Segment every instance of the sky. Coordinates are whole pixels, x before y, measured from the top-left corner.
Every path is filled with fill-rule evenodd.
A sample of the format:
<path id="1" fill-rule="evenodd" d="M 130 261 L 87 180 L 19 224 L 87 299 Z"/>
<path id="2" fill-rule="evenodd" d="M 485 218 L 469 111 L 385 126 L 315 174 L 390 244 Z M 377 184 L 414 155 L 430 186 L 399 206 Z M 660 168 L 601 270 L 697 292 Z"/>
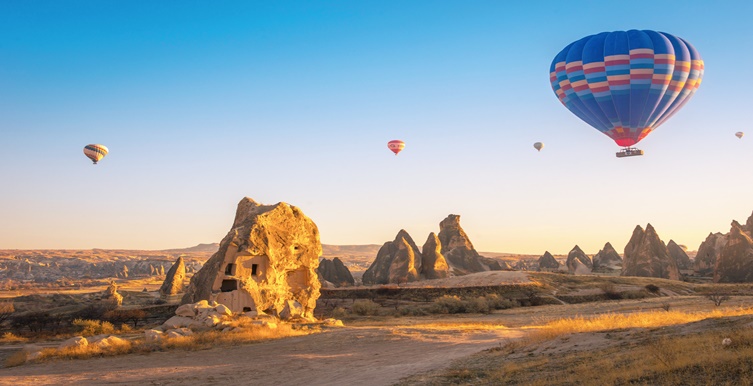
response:
<path id="1" fill-rule="evenodd" d="M 400 229 L 406 229 L 420 246 L 448 214 L 457 214 L 477 250 L 529 254 L 566 253 L 576 245 L 593 254 L 609 241 L 621 252 L 636 225 L 652 224 L 665 242 L 672 239 L 694 251 L 710 232 L 727 232 L 733 219 L 744 222 L 753 210 L 753 129 L 749 129 L 753 82 L 746 64 L 753 62 L 752 2 L 746 1 L 291 1 L 7 1 L 0 3 L 0 249 L 81 249 L 98 248 L 167 249 L 220 241 L 231 227 L 237 203 L 246 196 L 268 205 L 283 201 L 301 208 L 318 226 L 323 244 L 378 244 L 392 240 Z M 548 82 L 552 58 L 569 43 L 597 32 L 647 28 L 672 33 L 692 43 L 705 60 L 705 74 L 698 92 L 682 110 L 639 144 L 645 156 L 617 159 L 618 145 L 570 113 L 556 98 Z M 96 166 L 81 151 L 89 143 L 105 144 L 111 153 Z M 385 145 L 394 138 L 406 141 L 406 149 L 395 157 Z M 736 139 L 735 131 L 750 131 L 750 138 Z M 536 140 L 546 143 L 541 153 L 531 147 Z"/>

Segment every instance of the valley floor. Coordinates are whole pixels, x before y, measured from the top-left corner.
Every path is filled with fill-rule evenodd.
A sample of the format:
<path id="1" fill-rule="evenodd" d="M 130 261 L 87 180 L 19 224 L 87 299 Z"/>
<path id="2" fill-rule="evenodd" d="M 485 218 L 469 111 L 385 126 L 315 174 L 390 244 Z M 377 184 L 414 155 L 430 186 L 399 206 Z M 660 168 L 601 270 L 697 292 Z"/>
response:
<path id="1" fill-rule="evenodd" d="M 349 323 L 344 327 L 317 334 L 244 345 L 199 351 L 171 351 L 84 360 L 60 360 L 20 366 L 0 370 L 0 384 L 32 385 L 134 385 L 243 384 L 266 385 L 389 385 L 401 382 L 423 384 L 427 378 L 406 377 L 442 370 L 473 354 L 523 338 L 533 327 L 554 319 L 608 313 L 625 313 L 660 310 L 668 301 L 674 311 L 708 311 L 714 308 L 713 303 L 701 297 L 677 296 L 635 300 L 608 301 L 584 304 L 513 308 L 486 315 L 445 315 L 425 317 L 400 318 L 386 317 L 360 320 Z M 737 296 L 722 306 L 733 308 L 750 305 L 753 297 Z"/>

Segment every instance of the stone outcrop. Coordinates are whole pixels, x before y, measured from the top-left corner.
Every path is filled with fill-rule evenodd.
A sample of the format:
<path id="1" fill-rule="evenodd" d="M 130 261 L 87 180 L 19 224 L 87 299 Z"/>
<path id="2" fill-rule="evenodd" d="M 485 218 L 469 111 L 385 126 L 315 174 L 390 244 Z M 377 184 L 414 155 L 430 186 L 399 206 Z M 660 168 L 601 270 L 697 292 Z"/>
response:
<path id="1" fill-rule="evenodd" d="M 367 285 L 410 282 L 418 280 L 421 268 L 422 256 L 411 236 L 406 231 L 401 229 L 398 233 L 393 241 L 385 243 L 380 249 L 375 260 L 365 272 L 362 279 L 363 283 Z"/>
<path id="2" fill-rule="evenodd" d="M 620 256 L 608 241 L 604 246 L 593 258 L 593 271 L 598 272 L 604 272 L 617 271 L 621 270 L 623 261 Z"/>
<path id="3" fill-rule="evenodd" d="M 544 251 L 546 252 L 538 259 L 538 271 L 556 271 L 560 268 L 560 264 L 548 251 Z"/>
<path id="4" fill-rule="evenodd" d="M 723 283 L 742 283 L 753 282 L 753 241 L 743 228 L 737 221 L 733 221 L 730 232 L 728 233 L 726 245 L 722 249 L 716 261 L 714 272 L 714 282 Z"/>
<path id="5" fill-rule="evenodd" d="M 351 273 L 338 257 L 335 257 L 331 260 L 322 257 L 319 263 L 318 272 L 321 278 L 331 283 L 336 287 L 349 286 L 354 286 L 355 281 Z"/>
<path id="6" fill-rule="evenodd" d="M 700 244 L 693 263 L 693 268 L 696 274 L 704 276 L 712 276 L 719 255 L 727 243 L 727 236 L 719 232 L 715 233 L 710 233 L 704 241 Z"/>
<path id="7" fill-rule="evenodd" d="M 182 257 L 178 257 L 177 261 L 173 265 L 168 271 L 164 281 L 159 290 L 160 294 L 163 296 L 175 295 L 183 291 L 184 287 L 183 281 L 186 277 L 186 271 L 184 261 Z"/>
<path id="8" fill-rule="evenodd" d="M 753 237 L 753 212 L 750 217 L 747 220 L 745 225 L 742 229 L 748 236 Z"/>
<path id="9" fill-rule="evenodd" d="M 568 272 L 575 274 L 586 274 L 591 273 L 593 268 L 593 264 L 590 258 L 576 245 L 569 253 L 566 261 L 566 265 L 568 269 Z"/>
<path id="10" fill-rule="evenodd" d="M 680 280 L 679 270 L 675 261 L 671 256 L 666 246 L 650 223 L 645 230 L 641 226 L 636 226 L 631 238 L 625 248 L 621 276 L 628 276 L 655 277 L 675 280 Z"/>
<path id="11" fill-rule="evenodd" d="M 320 285 L 317 274 L 319 258 L 322 252 L 318 229 L 315 223 L 296 207 L 283 202 L 273 205 L 262 205 L 247 197 L 239 202 L 232 228 L 221 242 L 218 250 L 192 278 L 182 300 L 183 304 L 197 302 L 201 300 L 215 301 L 225 305 L 234 312 L 259 312 L 282 317 L 298 304 L 301 310 L 301 317 L 311 319 L 319 294 Z"/>
<path id="12" fill-rule="evenodd" d="M 421 250 L 422 256 L 422 274 L 424 279 L 436 279 L 447 278 L 449 275 L 449 267 L 441 251 L 441 242 L 435 233 L 431 232 L 428 237 Z"/>
<path id="13" fill-rule="evenodd" d="M 441 246 L 441 253 L 445 258 L 449 266 L 455 274 L 465 274 L 477 272 L 487 271 L 492 269 L 477 252 L 474 248 L 469 238 L 460 225 L 460 215 L 449 214 L 447 218 L 440 222 L 440 231 L 438 236 Z"/>
<path id="14" fill-rule="evenodd" d="M 679 269 L 683 270 L 692 268 L 692 263 L 689 257 L 683 248 L 672 240 L 670 240 L 667 245 L 667 249 L 672 257 L 676 262 Z"/>
<path id="15" fill-rule="evenodd" d="M 123 296 L 117 292 L 118 286 L 112 281 L 106 290 L 105 290 L 101 299 L 104 300 L 111 301 L 117 304 L 117 306 L 121 306 L 123 301 Z"/>

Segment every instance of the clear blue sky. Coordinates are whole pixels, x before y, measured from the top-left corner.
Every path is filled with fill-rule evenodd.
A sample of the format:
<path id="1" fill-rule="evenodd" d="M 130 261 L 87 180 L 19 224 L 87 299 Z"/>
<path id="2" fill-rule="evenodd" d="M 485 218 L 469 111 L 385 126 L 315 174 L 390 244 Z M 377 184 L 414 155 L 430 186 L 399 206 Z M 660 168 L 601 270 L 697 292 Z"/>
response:
<path id="1" fill-rule="evenodd" d="M 671 239 L 695 249 L 710 231 L 728 231 L 731 219 L 745 220 L 753 209 L 753 128 L 749 128 L 753 83 L 748 64 L 753 63 L 753 1 L 663 1 L 300 1 L 8 1 L 0 1 L 0 248 L 118 248 L 161 249 L 219 241 L 229 230 L 237 202 L 246 195 L 264 203 L 288 202 L 299 207 L 320 226 L 322 242 L 332 244 L 383 243 L 404 227 L 420 245 L 446 215 L 455 212 L 478 250 L 526 253 L 566 253 L 576 244 L 593 254 L 608 240 L 621 252 L 636 224 L 652 223 L 666 243 Z M 685 108 L 639 144 L 646 156 L 617 160 L 617 145 L 561 106 L 549 85 L 549 63 L 566 44 L 595 32 L 634 29 L 664 30 L 690 41 L 703 56 L 706 68 L 702 86 Z M 81 153 L 89 142 L 107 145 L 111 153 L 95 167 Z M 407 148 L 396 158 L 385 146 L 390 139 L 405 139 Z M 547 145 L 539 154 L 531 146 L 538 140 Z M 733 133 L 748 130 L 751 136 L 738 140 Z"/>

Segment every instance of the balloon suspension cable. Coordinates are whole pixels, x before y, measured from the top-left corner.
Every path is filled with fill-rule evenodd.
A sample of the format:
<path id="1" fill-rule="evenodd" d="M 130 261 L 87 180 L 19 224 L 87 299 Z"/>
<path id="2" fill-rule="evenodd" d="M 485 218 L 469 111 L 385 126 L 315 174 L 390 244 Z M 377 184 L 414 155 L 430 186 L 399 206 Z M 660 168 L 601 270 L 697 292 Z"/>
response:
<path id="1" fill-rule="evenodd" d="M 616 153 L 616 157 L 620 158 L 627 157 L 636 156 L 640 156 L 644 154 L 644 151 L 636 148 L 629 147 L 625 147 L 620 151 Z"/>

